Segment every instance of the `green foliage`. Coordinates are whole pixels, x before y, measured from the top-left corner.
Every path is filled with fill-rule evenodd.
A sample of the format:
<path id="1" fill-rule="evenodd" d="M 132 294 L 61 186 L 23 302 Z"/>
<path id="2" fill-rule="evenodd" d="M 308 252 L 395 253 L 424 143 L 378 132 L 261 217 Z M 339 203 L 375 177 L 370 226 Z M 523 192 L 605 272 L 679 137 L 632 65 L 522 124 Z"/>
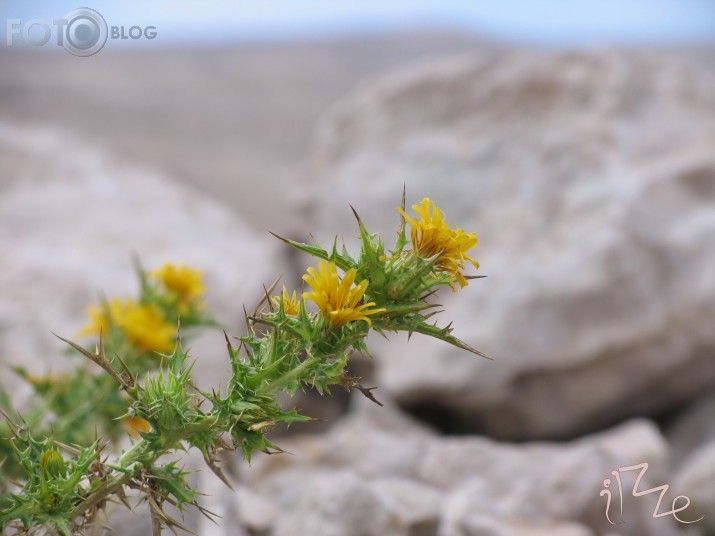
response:
<path id="1" fill-rule="evenodd" d="M 208 467 L 228 484 L 217 455 L 223 450 L 240 449 L 248 461 L 256 450 L 268 453 L 281 451 L 267 435 L 276 425 L 311 420 L 293 408 L 283 409 L 276 395 L 310 388 L 328 394 L 332 385 L 358 389 L 375 402 L 370 390 L 345 372 L 352 352 L 368 352 L 366 341 L 369 331 L 423 333 L 483 356 L 450 334 L 452 330 L 429 323 L 431 304 L 427 302 L 440 286 L 455 287 L 464 252 L 448 241 L 456 236 L 476 242 L 476 238 L 442 225 L 429 237 L 432 255 L 425 257 L 415 243 L 409 251 L 404 218 L 389 257 L 379 236 L 369 233 L 358 217 L 361 249 L 357 258 L 333 245 L 332 250 L 282 239 L 294 247 L 327 262 L 304 279 L 312 284 L 309 296 L 319 307 L 314 312 L 304 299 L 294 301 L 287 293 L 271 298 L 272 287 L 254 312 L 246 317 L 247 331 L 235 347 L 225 334 L 231 376 L 224 390 L 199 391 L 191 380 L 192 363 L 178 336 L 172 353 L 155 354 L 164 344 L 165 323 L 181 319 L 190 326 L 213 325 L 197 298 L 204 287 L 194 272 L 185 268 L 165 268 L 150 276 L 140 269 L 141 293 L 137 301 L 112 301 L 92 310 L 91 330 L 100 335 L 95 352 L 73 343 L 68 344 L 99 367 L 81 368 L 61 377 L 34 378 L 22 368 L 15 371 L 33 385 L 44 409 L 31 408 L 25 423 L 8 407 L 5 424 L 16 465 L 24 474 L 24 482 L 0 501 L 0 529 L 12 527 L 20 533 L 38 525 L 52 527 L 62 535 L 81 534 L 110 497 L 125 501 L 126 489 L 139 489 L 152 511 L 155 535 L 164 527 L 183 527 L 163 511 L 163 504 L 198 507 L 197 492 L 186 485 L 186 472 L 171 455 L 194 447 L 201 452 Z M 88 424 L 99 427 L 105 439 L 119 436 L 117 423 L 125 421 L 141 423 L 138 435 L 128 449 L 102 460 L 100 443 L 88 434 Z M 48 410 L 54 412 L 53 437 L 39 413 Z M 345 272 L 341 280 L 335 267 Z"/>

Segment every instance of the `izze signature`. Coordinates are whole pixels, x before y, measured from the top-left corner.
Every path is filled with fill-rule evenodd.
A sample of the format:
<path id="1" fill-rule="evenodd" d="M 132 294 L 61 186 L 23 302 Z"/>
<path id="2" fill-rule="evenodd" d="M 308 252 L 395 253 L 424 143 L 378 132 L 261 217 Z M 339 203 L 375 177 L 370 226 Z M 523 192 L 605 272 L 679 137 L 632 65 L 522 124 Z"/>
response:
<path id="1" fill-rule="evenodd" d="M 639 491 L 638 488 L 641 480 L 648 468 L 648 463 L 642 463 L 636 465 L 621 467 L 616 471 L 611 472 L 617 484 L 618 488 L 620 503 L 620 509 L 621 521 L 623 518 L 623 497 L 620 473 L 631 471 L 640 470 L 633 487 L 632 494 L 635 497 L 640 497 L 648 494 L 661 492 L 653 514 L 653 518 L 657 518 L 672 515 L 678 521 L 682 523 L 694 523 L 702 520 L 704 516 L 697 519 L 689 521 L 679 518 L 677 514 L 690 507 L 690 500 L 687 496 L 681 495 L 674 498 L 671 505 L 672 509 L 664 512 L 659 512 L 661 503 L 665 494 L 669 489 L 669 485 L 664 485 L 645 490 Z M 607 496 L 606 517 L 610 524 L 615 524 L 611 519 L 609 514 L 612 497 L 611 492 L 609 489 L 612 481 L 610 478 L 603 481 L 604 488 L 598 496 Z M 677 502 L 681 499 L 685 499 L 685 505 L 676 508 Z"/>

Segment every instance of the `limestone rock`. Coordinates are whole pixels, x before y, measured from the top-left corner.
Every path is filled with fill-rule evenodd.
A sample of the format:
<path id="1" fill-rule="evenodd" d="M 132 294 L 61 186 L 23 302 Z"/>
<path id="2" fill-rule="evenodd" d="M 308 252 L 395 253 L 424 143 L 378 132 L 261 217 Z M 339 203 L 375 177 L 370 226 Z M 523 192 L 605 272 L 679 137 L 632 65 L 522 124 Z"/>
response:
<path id="1" fill-rule="evenodd" d="M 457 526 L 445 526 L 440 529 L 439 536 L 594 536 L 594 532 L 582 525 L 571 523 L 552 522 L 544 523 L 532 523 L 520 521 L 501 521 L 482 515 L 469 515 L 466 519 L 462 519 Z"/>
<path id="2" fill-rule="evenodd" d="M 692 501 L 692 505 L 687 511 L 687 516 L 683 512 L 683 519 L 695 519 L 704 514 L 703 524 L 711 532 L 715 531 L 715 441 L 711 441 L 693 452 L 678 469 L 674 478 L 673 485 L 675 493 L 685 495 Z"/>
<path id="3" fill-rule="evenodd" d="M 59 130 L 21 127 L 4 121 L 0 125 L 0 156 L 4 173 L 0 188 L 0 286 L 0 353 L 3 364 L 16 363 L 37 371 L 57 367 L 64 346 L 49 333 L 53 331 L 71 338 L 85 322 L 85 308 L 103 295 L 112 296 L 138 292 L 131 256 L 136 254 L 147 269 L 168 261 L 191 264 L 205 271 L 210 306 L 229 330 L 238 334 L 243 324 L 242 304 L 252 307 L 260 296 L 262 283 L 269 284 L 281 271 L 276 254 L 277 243 L 268 235 L 259 237 L 227 209 L 147 169 L 120 163 L 100 150 Z M 207 385 L 221 385 L 229 369 L 222 335 L 216 331 L 194 346 L 194 356 L 201 357 L 196 370 Z"/>
<path id="4" fill-rule="evenodd" d="M 397 519 L 395 515 L 368 484 L 350 472 L 341 472 L 329 475 L 324 475 L 308 480 L 299 501 L 288 514 L 280 518 L 274 531 L 275 536 L 288 536 L 296 534 L 319 534 L 327 536 L 361 536 L 371 534 L 384 534 L 388 536 L 400 534 L 397 528 Z"/>
<path id="5" fill-rule="evenodd" d="M 669 424 L 666 429 L 666 436 L 671 446 L 671 451 L 674 464 L 678 465 L 691 455 L 694 451 L 715 440 L 715 424 L 712 417 L 715 413 L 715 393 L 711 392 L 699 399 L 694 403 L 682 408 Z"/>
<path id="6" fill-rule="evenodd" d="M 353 534 L 356 512 L 371 511 L 375 516 L 361 524 L 359 534 L 435 534 L 454 535 L 483 534 L 476 527 L 490 527 L 494 534 L 528 534 L 530 529 L 582 536 L 602 533 L 610 528 L 605 515 L 605 500 L 599 494 L 604 482 L 617 468 L 646 461 L 651 466 L 642 485 L 659 485 L 668 481 L 668 448 L 654 424 L 644 420 L 631 421 L 609 431 L 566 443 L 545 443 L 507 444 L 480 437 L 441 438 L 399 414 L 393 407 L 375 408 L 361 405 L 324 435 L 286 438 L 279 445 L 291 454 L 257 455 L 250 466 L 239 466 L 240 479 L 255 493 L 275 505 L 278 515 L 275 534 L 288 534 L 289 527 L 300 527 L 302 531 L 325 529 L 325 534 Z M 670 519 L 650 520 L 652 504 L 635 500 L 625 503 L 628 524 L 622 534 L 629 536 L 681 534 Z M 355 497 L 354 509 L 343 507 L 348 495 Z"/>
<path id="7" fill-rule="evenodd" d="M 497 359 L 490 363 L 435 341 L 423 340 L 407 346 L 374 344 L 379 384 L 406 406 L 440 408 L 464 429 L 504 438 L 567 438 L 690 399 L 715 382 L 712 356 L 715 349 L 715 277 L 715 121 L 715 79 L 710 72 L 661 55 L 593 50 L 557 53 L 514 52 L 487 58 L 462 57 L 437 60 L 385 76 L 346 100 L 325 120 L 315 162 L 315 231 L 326 239 L 333 231 L 348 240 L 358 232 L 347 205 L 353 204 L 370 231 L 384 232 L 388 246 L 397 227 L 396 207 L 405 183 L 410 204 L 428 195 L 443 209 L 451 223 L 477 232 L 482 239 L 473 252 L 488 280 L 473 281 L 456 295 L 446 292 L 437 299 L 444 305 L 443 323 L 455 321 L 455 334 Z"/>

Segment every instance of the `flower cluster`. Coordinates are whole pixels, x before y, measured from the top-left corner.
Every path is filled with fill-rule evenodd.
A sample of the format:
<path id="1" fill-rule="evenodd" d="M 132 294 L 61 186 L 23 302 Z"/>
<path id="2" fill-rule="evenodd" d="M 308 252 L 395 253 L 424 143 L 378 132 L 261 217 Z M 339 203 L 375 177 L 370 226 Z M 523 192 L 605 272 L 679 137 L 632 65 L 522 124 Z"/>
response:
<path id="1" fill-rule="evenodd" d="M 168 263 L 158 269 L 151 272 L 151 276 L 165 288 L 174 298 L 178 306 L 178 310 L 183 314 L 187 313 L 193 309 L 204 309 L 203 296 L 206 290 L 202 272 L 185 265 L 176 265 Z"/>
<path id="2" fill-rule="evenodd" d="M 282 307 L 286 315 L 297 315 L 300 311 L 300 301 L 298 300 L 296 291 L 293 291 L 290 296 L 284 284 L 283 286 L 281 295 L 272 297 L 272 301 L 276 307 Z"/>
<path id="3" fill-rule="evenodd" d="M 476 260 L 466 254 L 467 251 L 476 245 L 478 240 L 475 233 L 467 233 L 461 228 L 451 229 L 445 219 L 443 212 L 428 198 L 424 198 L 419 204 L 411 205 L 420 217 L 409 217 L 402 208 L 397 208 L 410 225 L 411 240 L 416 253 L 425 258 L 431 258 L 436 257 L 435 270 L 449 273 L 454 276 L 461 287 L 467 286 L 467 281 L 462 273 L 465 261 L 470 261 L 477 270 L 479 266 Z"/>
<path id="4" fill-rule="evenodd" d="M 309 267 L 302 280 L 311 288 L 302 294 L 302 300 L 309 300 L 315 303 L 328 326 L 335 328 L 363 320 L 363 327 L 350 327 L 350 336 L 364 332 L 371 327 L 380 331 L 401 331 L 417 332 L 436 337 L 471 351 L 475 350 L 451 336 L 449 332 L 426 322 L 430 315 L 423 315 L 424 311 L 433 306 L 426 301 L 440 285 L 448 285 L 454 290 L 467 285 L 468 280 L 475 277 L 464 274 L 466 261 L 478 269 L 479 263 L 466 253 L 477 243 L 476 234 L 449 226 L 442 211 L 427 197 L 412 207 L 417 214 L 413 217 L 407 214 L 404 205 L 397 209 L 401 215 L 401 223 L 395 247 L 387 255 L 382 240 L 377 236 L 368 232 L 356 213 L 360 231 L 361 249 L 359 256 L 353 257 L 344 249 L 339 252 L 335 246 L 330 252 L 317 246 L 282 239 L 293 247 L 319 258 L 318 268 Z M 282 295 L 272 298 L 276 305 L 283 304 L 283 313 L 297 315 L 304 305 L 297 303 L 295 291 L 290 299 L 284 286 Z M 269 314 L 261 321 L 272 322 Z M 410 228 L 409 241 L 406 230 L 407 223 Z"/>
<path id="5" fill-rule="evenodd" d="M 138 303 L 132 299 L 124 299 L 114 298 L 107 305 L 91 306 L 88 311 L 90 322 L 78 332 L 78 336 L 98 335 L 103 332 L 107 332 L 114 327 L 121 331 L 129 343 L 141 351 L 158 352 L 168 352 L 174 347 L 176 327 L 169 323 L 159 307 L 155 305 Z"/>
<path id="6" fill-rule="evenodd" d="M 113 298 L 100 304 L 88 307 L 89 322 L 79 331 L 78 336 L 100 338 L 107 355 L 119 356 L 124 364 L 138 376 L 159 368 L 161 354 L 172 352 L 176 343 L 177 327 L 180 321 L 183 329 L 212 326 L 213 322 L 205 312 L 203 277 L 201 271 L 182 265 L 167 264 L 147 274 L 140 266 L 137 270 L 141 292 L 135 297 Z M 127 432 L 147 431 L 147 423 L 139 417 L 118 419 L 127 412 L 129 398 L 114 387 L 111 378 L 85 365 L 60 373 L 53 373 L 42 376 L 20 367 L 13 369 L 19 376 L 29 383 L 34 391 L 33 405 L 25 410 L 24 418 L 33 430 L 43 435 L 52 434 L 55 440 L 68 444 L 87 444 L 93 441 L 97 431 L 101 432 L 105 440 L 116 442 Z M 9 430 L 0 421 L 0 459 L 9 458 L 2 469 L 8 476 L 17 477 L 21 469 L 14 459 L 10 445 L 7 440 Z M 9 413 L 14 413 L 9 403 L 0 399 L 0 408 Z"/>
<path id="7" fill-rule="evenodd" d="M 101 332 L 109 339 L 125 339 L 135 352 L 144 353 L 168 352 L 173 349 L 178 322 L 185 328 L 210 324 L 211 320 L 203 315 L 205 307 L 204 297 L 205 289 L 202 272 L 184 265 L 166 264 L 148 274 L 141 269 L 138 270 L 143 289 L 139 298 L 115 298 L 107 303 L 90 306 L 88 310 L 89 323 L 78 332 L 78 336 L 98 336 Z"/>
<path id="8" fill-rule="evenodd" d="M 317 270 L 311 266 L 307 270 L 307 274 L 303 276 L 303 280 L 311 287 L 312 291 L 302 293 L 303 300 L 310 299 L 316 304 L 330 325 L 337 326 L 351 321 L 362 320 L 367 321 L 368 327 L 372 325 L 369 316 L 386 311 L 384 308 L 375 308 L 375 302 L 361 303 L 369 283 L 366 279 L 361 280 L 357 285 L 353 286 L 357 272 L 355 268 L 348 270 L 341 280 L 338 275 L 335 261 L 319 261 Z"/>
<path id="9" fill-rule="evenodd" d="M 132 444 L 110 462 L 101 458 L 99 442 L 74 442 L 91 446 L 73 447 L 47 439 L 35 441 L 29 427 L 20 427 L 6 419 L 13 436 L 11 446 L 26 476 L 25 484 L 0 503 L 0 530 L 11 527 L 19 533 L 42 524 L 69 536 L 92 526 L 96 512 L 113 496 L 126 501 L 125 489 L 139 490 L 153 515 L 153 535 L 160 535 L 162 526 L 183 527 L 162 509 L 162 504 L 193 505 L 207 513 L 196 501 L 198 493 L 187 484 L 186 473 L 165 455 L 194 448 L 200 451 L 208 467 L 228 484 L 220 467 L 219 452 L 239 448 L 249 461 L 254 451 L 280 452 L 267 433 L 277 425 L 310 420 L 294 408 L 284 409 L 276 395 L 310 387 L 322 393 L 336 385 L 358 390 L 377 403 L 370 390 L 345 371 L 352 352 L 367 352 L 366 338 L 371 329 L 381 333 L 402 331 L 427 335 L 486 357 L 451 334 L 450 326 L 440 327 L 430 321 L 434 305 L 427 300 L 442 286 L 465 287 L 470 276 L 464 275 L 466 261 L 478 266 L 466 252 L 476 244 L 476 235 L 448 226 L 441 211 L 428 198 L 414 206 L 418 217 L 407 216 L 403 202 L 396 244 L 388 253 L 378 235 L 369 233 L 358 216 L 360 252 L 354 256 L 335 245 L 331 250 L 282 238 L 290 245 L 317 258 L 317 267 L 309 267 L 303 278 L 306 288 L 300 293 L 283 287 L 277 295 L 270 296 L 277 284 L 267 290 L 262 301 L 246 319 L 247 331 L 236 346 L 225 335 L 231 374 L 225 387 L 202 392 L 192 383 L 190 361 L 178 336 L 170 354 L 167 349 L 174 335 L 167 329 L 181 318 L 182 326 L 211 324 L 203 313 L 203 282 L 193 269 L 168 265 L 147 275 L 141 270 L 142 293 L 137 300 L 112 300 L 90 311 L 90 323 L 83 332 L 101 336 L 95 352 L 66 341 L 103 371 L 104 384 L 74 388 L 115 393 L 123 411 L 122 418 L 136 430 Z M 147 358 L 148 352 L 165 352 L 160 363 Z M 37 380 L 38 389 L 49 389 L 54 382 Z M 410 240 L 405 228 L 410 223 Z"/>

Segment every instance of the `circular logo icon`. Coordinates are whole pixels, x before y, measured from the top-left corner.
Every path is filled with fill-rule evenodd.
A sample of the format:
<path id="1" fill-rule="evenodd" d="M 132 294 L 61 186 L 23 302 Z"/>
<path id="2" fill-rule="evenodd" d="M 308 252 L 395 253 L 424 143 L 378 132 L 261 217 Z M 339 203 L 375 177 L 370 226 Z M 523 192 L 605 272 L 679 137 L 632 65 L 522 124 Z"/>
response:
<path id="1" fill-rule="evenodd" d="M 95 54 L 101 50 L 105 44 L 108 36 L 108 27 L 103 17 L 95 10 L 88 8 L 78 8 L 68 13 L 64 18 L 67 22 L 63 44 L 64 48 L 69 52 L 77 56 L 85 57 Z"/>

